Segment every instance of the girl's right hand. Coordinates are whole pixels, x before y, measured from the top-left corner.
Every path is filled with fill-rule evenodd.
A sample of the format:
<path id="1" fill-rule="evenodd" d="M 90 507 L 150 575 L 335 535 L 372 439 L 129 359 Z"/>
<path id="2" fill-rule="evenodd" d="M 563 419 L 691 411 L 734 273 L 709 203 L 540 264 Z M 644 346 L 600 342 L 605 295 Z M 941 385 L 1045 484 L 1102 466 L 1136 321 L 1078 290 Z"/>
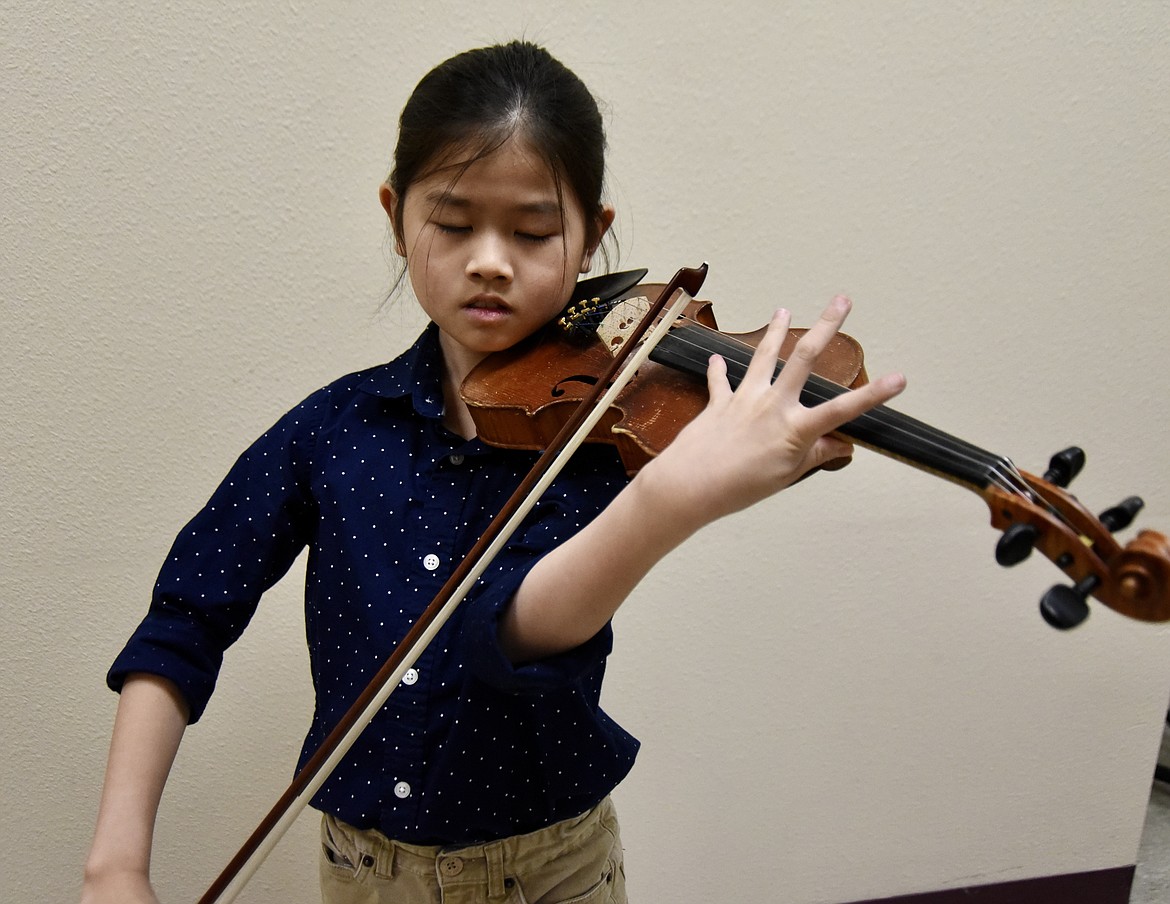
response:
<path id="1" fill-rule="evenodd" d="M 154 891 L 146 874 L 135 870 L 119 870 L 99 875 L 86 875 L 82 888 L 81 904 L 159 904 L 159 900 Z"/>

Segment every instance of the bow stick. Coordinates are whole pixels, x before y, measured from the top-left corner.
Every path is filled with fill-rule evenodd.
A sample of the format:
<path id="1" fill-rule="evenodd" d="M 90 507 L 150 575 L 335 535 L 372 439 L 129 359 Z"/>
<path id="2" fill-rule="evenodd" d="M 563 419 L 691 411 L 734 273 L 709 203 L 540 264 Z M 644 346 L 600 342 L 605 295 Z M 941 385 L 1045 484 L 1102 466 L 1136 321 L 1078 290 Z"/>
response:
<path id="1" fill-rule="evenodd" d="M 197 904 L 226 904 L 234 900 L 396 688 L 407 670 L 413 665 L 477 581 L 563 467 L 701 287 L 708 269 L 705 262 L 699 269 L 681 268 L 618 350 L 606 372 L 540 457 L 481 537 L 361 693 L 230 862 L 204 894 Z"/>

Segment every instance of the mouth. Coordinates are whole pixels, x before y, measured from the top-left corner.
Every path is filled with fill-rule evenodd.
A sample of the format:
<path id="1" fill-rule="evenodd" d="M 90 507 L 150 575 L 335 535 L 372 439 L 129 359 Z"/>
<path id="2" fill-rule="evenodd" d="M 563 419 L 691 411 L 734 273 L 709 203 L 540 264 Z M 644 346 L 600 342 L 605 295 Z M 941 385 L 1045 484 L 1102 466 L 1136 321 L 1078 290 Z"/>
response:
<path id="1" fill-rule="evenodd" d="M 500 316 L 511 312 L 511 307 L 500 296 L 489 293 L 482 293 L 470 298 L 463 307 L 482 316 Z"/>

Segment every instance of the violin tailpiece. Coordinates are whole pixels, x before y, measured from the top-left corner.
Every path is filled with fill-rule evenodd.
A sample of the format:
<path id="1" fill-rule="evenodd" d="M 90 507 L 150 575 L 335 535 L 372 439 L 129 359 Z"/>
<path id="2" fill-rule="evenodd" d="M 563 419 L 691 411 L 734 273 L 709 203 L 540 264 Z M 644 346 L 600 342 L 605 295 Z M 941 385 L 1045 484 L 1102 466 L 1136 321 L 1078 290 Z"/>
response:
<path id="1" fill-rule="evenodd" d="M 625 342 L 629 335 L 638 325 L 650 309 L 650 301 L 647 297 L 639 296 L 623 300 L 615 305 L 598 324 L 595 333 L 607 350 L 613 355 Z"/>

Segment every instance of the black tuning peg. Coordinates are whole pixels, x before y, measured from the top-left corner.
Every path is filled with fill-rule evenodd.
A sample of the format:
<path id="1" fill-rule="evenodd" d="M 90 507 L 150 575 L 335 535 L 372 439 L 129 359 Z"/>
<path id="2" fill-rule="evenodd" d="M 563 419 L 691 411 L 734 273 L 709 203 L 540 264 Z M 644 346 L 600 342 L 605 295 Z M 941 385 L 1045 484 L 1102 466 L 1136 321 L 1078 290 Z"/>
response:
<path id="1" fill-rule="evenodd" d="M 1004 531 L 996 545 L 996 561 L 1002 566 L 1006 567 L 1015 565 L 1025 560 L 1031 553 L 1038 535 L 1038 529 L 1031 524 L 1019 522 L 1012 525 Z"/>
<path id="2" fill-rule="evenodd" d="M 1040 600 L 1040 610 L 1043 618 L 1051 626 L 1060 630 L 1068 630 L 1081 624 L 1088 616 L 1090 612 L 1086 598 L 1099 583 L 1099 579 L 1093 574 L 1073 586 L 1055 585 Z"/>
<path id="3" fill-rule="evenodd" d="M 1086 459 L 1084 451 L 1080 447 L 1072 446 L 1061 451 L 1052 456 L 1049 463 L 1049 469 L 1043 476 L 1043 480 L 1065 489 L 1080 472 L 1084 466 Z"/>
<path id="4" fill-rule="evenodd" d="M 1144 506 L 1144 502 L 1140 497 L 1130 496 L 1117 505 L 1100 514 L 1099 519 L 1109 532 L 1115 532 L 1129 526 L 1133 519 Z"/>

